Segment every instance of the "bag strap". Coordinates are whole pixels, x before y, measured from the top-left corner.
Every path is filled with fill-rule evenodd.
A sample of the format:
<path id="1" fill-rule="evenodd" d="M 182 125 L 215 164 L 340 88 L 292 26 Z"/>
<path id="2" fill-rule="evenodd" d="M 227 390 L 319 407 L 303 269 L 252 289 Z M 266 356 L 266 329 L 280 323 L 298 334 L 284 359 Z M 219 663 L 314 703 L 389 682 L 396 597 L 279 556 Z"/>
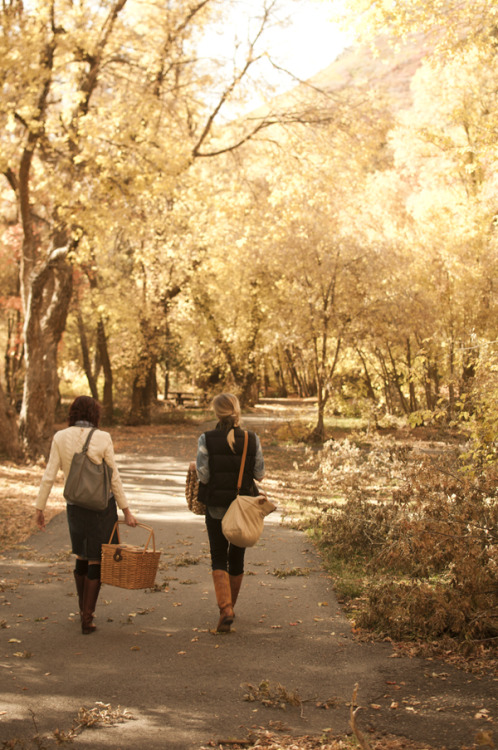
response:
<path id="1" fill-rule="evenodd" d="M 247 453 L 248 445 L 248 432 L 244 430 L 244 444 L 243 451 L 240 468 L 238 479 L 237 488 L 237 495 L 238 495 L 242 485 L 243 475 Z"/>
<path id="2" fill-rule="evenodd" d="M 83 453 L 86 453 L 89 446 L 90 441 L 93 434 L 96 430 L 98 428 L 92 427 L 94 428 L 91 428 L 83 447 L 82 450 Z"/>

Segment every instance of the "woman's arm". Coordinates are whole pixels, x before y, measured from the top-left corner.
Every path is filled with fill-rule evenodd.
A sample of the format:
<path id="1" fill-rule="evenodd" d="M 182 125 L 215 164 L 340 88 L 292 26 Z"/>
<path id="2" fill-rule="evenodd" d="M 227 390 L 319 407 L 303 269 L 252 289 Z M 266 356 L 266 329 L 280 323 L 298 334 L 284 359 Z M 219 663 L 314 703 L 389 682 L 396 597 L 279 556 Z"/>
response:
<path id="1" fill-rule="evenodd" d="M 256 453 L 255 457 L 254 478 L 259 481 L 263 480 L 265 473 L 265 468 L 263 455 L 259 437 L 255 434 L 256 442 Z"/>
<path id="2" fill-rule="evenodd" d="M 103 457 L 107 464 L 112 468 L 111 487 L 112 492 L 116 500 L 117 506 L 123 511 L 125 523 L 133 527 L 137 525 L 137 521 L 128 506 L 128 501 L 125 495 L 124 490 L 118 468 L 116 463 L 112 439 L 108 434 L 109 439 L 104 452 Z"/>
<path id="3" fill-rule="evenodd" d="M 112 468 L 111 487 L 112 492 L 116 500 L 118 507 L 123 510 L 128 507 L 128 502 L 124 492 L 124 490 L 115 457 L 113 446 L 112 439 L 109 433 L 104 433 L 106 438 L 106 443 L 101 457 L 104 459 L 108 466 Z"/>
<path id="4" fill-rule="evenodd" d="M 60 452 L 57 444 L 55 438 L 52 441 L 49 457 L 45 471 L 42 478 L 35 506 L 35 520 L 39 529 L 44 530 L 45 526 L 44 510 L 51 490 L 61 464 Z"/>
<path id="5" fill-rule="evenodd" d="M 199 481 L 204 484 L 208 484 L 210 476 L 209 467 L 209 457 L 205 435 L 203 432 L 198 439 L 198 448 L 196 462 L 196 470 Z"/>

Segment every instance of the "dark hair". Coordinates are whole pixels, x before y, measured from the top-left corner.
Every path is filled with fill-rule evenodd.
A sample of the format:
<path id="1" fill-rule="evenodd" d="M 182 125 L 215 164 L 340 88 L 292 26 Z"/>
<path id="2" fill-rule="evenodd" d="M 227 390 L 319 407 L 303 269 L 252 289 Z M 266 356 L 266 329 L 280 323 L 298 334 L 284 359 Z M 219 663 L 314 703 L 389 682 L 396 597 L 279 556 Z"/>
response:
<path id="1" fill-rule="evenodd" d="M 69 419 L 68 417 L 69 426 L 74 426 L 77 421 L 89 421 L 94 427 L 98 427 L 100 419 L 101 407 L 97 401 L 91 397 L 87 396 L 78 396 L 71 405 L 69 411 Z"/>

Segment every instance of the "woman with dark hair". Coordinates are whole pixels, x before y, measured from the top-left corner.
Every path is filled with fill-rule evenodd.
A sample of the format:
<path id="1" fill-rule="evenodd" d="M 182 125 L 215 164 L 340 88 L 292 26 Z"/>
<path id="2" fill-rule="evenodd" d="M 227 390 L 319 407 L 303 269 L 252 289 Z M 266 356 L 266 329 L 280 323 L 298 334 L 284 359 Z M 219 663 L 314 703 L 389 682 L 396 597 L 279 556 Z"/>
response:
<path id="1" fill-rule="evenodd" d="M 237 495 L 237 486 L 244 444 L 244 431 L 240 426 L 241 411 L 238 397 L 228 393 L 221 393 L 213 399 L 212 406 L 218 421 L 215 429 L 206 432 L 199 436 L 196 466 L 200 487 L 199 497 L 206 505 L 206 525 L 209 539 L 214 587 L 220 614 L 217 631 L 229 633 L 234 617 L 234 608 L 243 579 L 245 549 L 228 542 L 222 531 L 222 518 Z M 248 431 L 248 447 L 240 494 L 258 496 L 258 490 L 254 480 L 261 480 L 264 476 L 264 462 L 259 438 L 254 432 Z"/>
<path id="2" fill-rule="evenodd" d="M 79 603 L 82 633 L 89 634 L 96 630 L 93 620 L 94 612 L 100 589 L 101 545 L 108 542 L 117 518 L 116 504 L 123 511 L 126 524 L 136 526 L 137 522 L 129 508 L 115 460 L 112 440 L 109 433 L 94 429 L 86 454 L 94 463 L 99 464 L 104 460 L 112 468 L 111 493 L 107 509 L 101 512 L 90 510 L 67 502 L 67 516 L 73 552 L 76 556 L 74 575 Z M 67 479 L 74 454 L 81 451 L 91 429 L 98 427 L 100 419 L 100 404 L 89 396 L 79 396 L 72 404 L 69 410 L 69 427 L 59 431 L 54 436 L 47 465 L 41 483 L 36 503 L 36 523 L 41 530 L 45 529 L 44 508 L 60 467 Z"/>

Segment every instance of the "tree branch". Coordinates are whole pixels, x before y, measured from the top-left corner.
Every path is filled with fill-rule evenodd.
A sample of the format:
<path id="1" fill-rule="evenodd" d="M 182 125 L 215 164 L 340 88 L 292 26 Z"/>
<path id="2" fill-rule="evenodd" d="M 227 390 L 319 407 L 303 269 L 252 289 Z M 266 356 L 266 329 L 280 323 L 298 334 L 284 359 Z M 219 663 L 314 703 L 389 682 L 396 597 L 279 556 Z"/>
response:
<path id="1" fill-rule="evenodd" d="M 264 57 L 264 54 L 254 57 L 254 49 L 262 34 L 268 21 L 270 10 L 274 3 L 265 9 L 260 25 L 253 39 L 250 43 L 247 58 L 245 64 L 239 73 L 235 75 L 232 81 L 222 93 L 218 102 L 209 116 L 198 140 L 192 150 L 193 159 L 199 156 L 211 156 L 233 150 L 239 146 L 228 147 L 215 153 L 200 153 L 200 148 L 211 132 L 214 122 L 222 107 L 236 88 L 246 75 L 251 66 L 256 62 Z M 240 145 L 254 135 L 254 131 L 249 137 L 245 137 L 238 145 Z"/>

